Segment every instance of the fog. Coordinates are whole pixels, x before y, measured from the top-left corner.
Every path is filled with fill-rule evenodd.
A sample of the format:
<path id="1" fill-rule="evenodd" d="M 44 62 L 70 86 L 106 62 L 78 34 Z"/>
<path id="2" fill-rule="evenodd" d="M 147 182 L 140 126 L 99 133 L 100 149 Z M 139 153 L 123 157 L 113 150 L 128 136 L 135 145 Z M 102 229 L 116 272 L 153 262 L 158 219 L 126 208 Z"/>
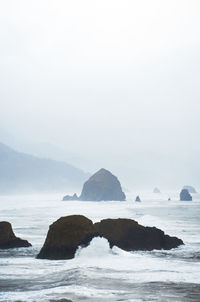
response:
<path id="1" fill-rule="evenodd" d="M 0 141 L 21 151 L 65 161 L 91 173 L 102 167 L 109 169 L 121 179 L 124 186 L 143 186 L 178 187 L 188 183 L 199 187 L 200 171 L 199 157 L 200 145 L 199 129 L 200 125 L 200 91 L 199 87 L 200 75 L 200 2 L 193 0 L 173 0 L 169 1 L 151 0 L 109 0 L 61 1 L 41 0 L 37 1 L 17 0 L 0 1 L 0 98 L 1 105 L 0 116 Z"/>

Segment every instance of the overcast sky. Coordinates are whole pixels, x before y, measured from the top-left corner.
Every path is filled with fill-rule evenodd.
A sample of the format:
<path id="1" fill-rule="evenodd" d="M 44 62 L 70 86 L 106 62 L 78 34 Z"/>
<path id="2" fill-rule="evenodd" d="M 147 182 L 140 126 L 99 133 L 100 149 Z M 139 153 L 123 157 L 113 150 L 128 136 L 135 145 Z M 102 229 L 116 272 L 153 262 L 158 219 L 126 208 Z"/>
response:
<path id="1" fill-rule="evenodd" d="M 148 182 L 154 169 L 155 182 L 161 183 L 161 177 L 165 181 L 165 172 L 171 175 L 171 179 L 184 175 L 181 181 L 193 181 L 198 184 L 200 175 L 199 170 L 200 134 L 200 0 L 98 0 L 72 0 L 35 0 L 0 0 L 0 118 L 2 138 L 6 141 L 7 134 L 19 140 L 33 144 L 48 142 L 81 158 L 76 163 L 86 170 L 92 172 L 103 166 L 110 169 L 125 179 L 125 175 L 133 176 L 133 184 L 138 179 Z"/>

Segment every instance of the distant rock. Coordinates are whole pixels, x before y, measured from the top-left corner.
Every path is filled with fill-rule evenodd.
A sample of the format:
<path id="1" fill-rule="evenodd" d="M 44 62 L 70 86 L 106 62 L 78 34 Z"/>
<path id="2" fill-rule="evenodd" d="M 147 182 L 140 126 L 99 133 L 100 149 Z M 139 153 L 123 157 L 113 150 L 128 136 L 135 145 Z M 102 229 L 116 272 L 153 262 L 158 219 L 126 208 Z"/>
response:
<path id="1" fill-rule="evenodd" d="M 189 193 L 197 193 L 196 189 L 192 186 L 186 185 L 182 187 L 184 188 L 182 189 L 187 189 Z"/>
<path id="2" fill-rule="evenodd" d="M 114 200 L 119 201 L 123 201 L 127 198 L 122 190 L 121 185 L 117 177 L 107 170 L 102 168 L 97 172 L 89 178 L 89 180 L 84 183 L 83 187 L 82 192 L 79 198 L 80 200 L 89 201 L 110 201 Z"/>
<path id="3" fill-rule="evenodd" d="M 76 193 L 75 192 L 73 196 L 67 195 L 63 197 L 63 201 L 68 201 L 79 200 L 79 199 Z"/>
<path id="4" fill-rule="evenodd" d="M 154 227 L 145 227 L 130 219 L 105 219 L 94 224 L 87 218 L 81 215 L 70 215 L 72 216 L 62 217 L 52 224 L 49 229 L 44 245 L 37 257 L 41 259 L 70 259 L 74 257 L 75 253 L 79 246 L 86 247 L 94 237 L 103 237 L 108 239 L 111 249 L 114 245 L 126 251 L 162 249 L 171 249 L 183 244 L 183 241 L 175 237 L 171 237 L 164 234 L 164 232 Z"/>
<path id="5" fill-rule="evenodd" d="M 137 196 L 135 200 L 137 202 L 141 202 L 141 200 L 139 196 Z"/>
<path id="6" fill-rule="evenodd" d="M 171 201 L 171 198 L 169 196 L 168 201 Z"/>
<path id="7" fill-rule="evenodd" d="M 156 187 L 155 189 L 154 187 L 153 193 L 161 193 L 159 189 Z"/>
<path id="8" fill-rule="evenodd" d="M 188 191 L 187 189 L 182 189 L 181 193 L 180 194 L 180 200 L 183 201 L 192 201 L 192 197 Z"/>
<path id="9" fill-rule="evenodd" d="M 124 250 L 129 251 L 143 250 L 164 249 L 168 250 L 179 246 L 183 244 L 182 240 L 176 237 L 172 237 L 165 235 L 163 231 L 154 227 L 146 227 L 139 225 L 136 221 L 129 219 L 124 219 L 118 218 L 120 219 L 105 219 L 99 222 L 94 224 L 95 230 L 96 233 L 105 238 L 109 241 L 111 247 L 116 246 Z"/>
<path id="10" fill-rule="evenodd" d="M 62 217 L 52 224 L 49 229 L 44 245 L 41 250 L 37 257 L 43 259 L 69 259 L 73 258 L 78 247 L 79 246 L 87 246 L 88 244 L 94 236 L 94 229 L 92 221 L 85 217 L 81 215 L 72 215 L 70 216 Z"/>
<path id="11" fill-rule="evenodd" d="M 10 223 L 5 221 L 1 221 L 3 222 L 0 222 L 0 249 L 6 249 L 24 247 L 28 247 L 32 245 L 26 240 L 23 240 L 15 236 L 14 231 L 13 233 L 12 227 Z"/>

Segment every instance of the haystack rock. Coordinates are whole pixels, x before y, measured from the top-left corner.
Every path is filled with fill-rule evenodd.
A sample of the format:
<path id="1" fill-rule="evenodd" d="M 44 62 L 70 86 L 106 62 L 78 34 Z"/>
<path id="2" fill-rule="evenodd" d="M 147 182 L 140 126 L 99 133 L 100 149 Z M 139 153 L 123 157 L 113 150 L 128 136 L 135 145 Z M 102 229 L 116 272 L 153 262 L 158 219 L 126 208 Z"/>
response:
<path id="1" fill-rule="evenodd" d="M 171 237 L 164 234 L 164 232 L 154 227 L 145 227 L 130 219 L 106 219 L 94 224 L 87 218 L 81 215 L 71 215 L 73 216 L 62 217 L 52 224 L 49 230 L 43 247 L 37 257 L 43 259 L 70 259 L 74 257 L 79 246 L 86 247 L 94 237 L 103 237 L 107 239 L 111 247 L 116 246 L 126 251 L 162 249 L 171 249 L 183 244 L 182 240 L 175 237 Z"/>
<path id="2" fill-rule="evenodd" d="M 28 247 L 32 245 L 26 240 L 23 240 L 15 236 L 14 231 L 13 233 L 12 227 L 10 223 L 5 221 L 1 221 L 3 222 L 0 222 L 0 249 L 18 248 L 21 247 Z"/>
<path id="3" fill-rule="evenodd" d="M 192 197 L 188 191 L 187 189 L 182 189 L 181 193 L 180 194 L 180 200 L 183 201 L 192 201 Z"/>
<path id="4" fill-rule="evenodd" d="M 67 195 L 63 197 L 63 201 L 70 201 L 75 200 L 79 200 L 79 199 L 76 193 L 75 192 L 73 196 Z"/>
<path id="5" fill-rule="evenodd" d="M 186 185 L 183 187 L 183 189 L 187 189 L 189 193 L 197 193 L 196 189 L 192 186 Z"/>
<path id="6" fill-rule="evenodd" d="M 37 257 L 43 259 L 69 259 L 73 258 L 78 247 L 79 246 L 87 246 L 88 244 L 94 236 L 94 229 L 92 221 L 85 217 L 81 215 L 72 215 L 70 216 L 62 217 L 52 224 L 49 229 L 45 243 Z"/>
<path id="7" fill-rule="evenodd" d="M 141 200 L 139 196 L 137 196 L 135 200 L 137 202 L 141 202 Z"/>
<path id="8" fill-rule="evenodd" d="M 160 193 L 160 190 L 156 187 L 155 189 L 154 187 L 153 193 Z"/>
<path id="9" fill-rule="evenodd" d="M 102 168 L 97 172 L 89 178 L 89 180 L 84 183 L 83 187 L 82 192 L 79 198 L 80 200 L 89 201 L 113 201 L 111 200 L 119 201 L 123 201 L 127 198 L 122 190 L 121 185 L 117 177 L 107 170 Z"/>

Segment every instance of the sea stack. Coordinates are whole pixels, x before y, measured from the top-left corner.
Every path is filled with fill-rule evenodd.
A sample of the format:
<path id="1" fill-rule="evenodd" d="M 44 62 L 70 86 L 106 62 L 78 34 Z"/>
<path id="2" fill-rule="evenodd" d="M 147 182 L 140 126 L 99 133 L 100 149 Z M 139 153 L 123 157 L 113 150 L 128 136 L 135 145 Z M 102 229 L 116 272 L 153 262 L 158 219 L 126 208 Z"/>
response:
<path id="1" fill-rule="evenodd" d="M 102 168 L 88 179 L 89 180 L 85 182 L 83 186 L 82 192 L 79 198 L 80 200 L 89 201 L 113 201 L 111 200 L 119 201 L 123 201 L 127 198 L 122 190 L 121 185 L 117 177 L 107 170 Z"/>
<path id="2" fill-rule="evenodd" d="M 63 199 L 65 201 L 77 200 L 88 201 L 122 201 L 126 200 L 126 196 L 122 190 L 121 185 L 117 177 L 107 170 L 102 168 L 88 179 L 84 184 L 82 190 L 80 197 L 78 197 L 76 193 L 72 196 L 68 195 L 64 196 Z"/>
<path id="3" fill-rule="evenodd" d="M 79 200 L 79 199 L 76 193 L 75 193 L 71 196 L 72 195 L 67 195 L 63 197 L 63 201 L 68 201 Z"/>
<path id="4" fill-rule="evenodd" d="M 161 230 L 154 227 L 145 227 L 139 224 L 135 221 L 131 219 L 125 219 L 121 218 L 117 219 L 105 219 L 94 224 L 91 220 L 84 216 L 80 215 L 72 215 L 70 216 L 62 217 L 52 224 L 49 229 L 45 242 L 37 258 L 44 259 L 70 259 L 74 258 L 76 252 L 79 247 L 86 247 L 94 237 L 102 237 L 107 239 L 111 247 L 116 246 L 126 251 L 135 251 L 140 250 L 147 251 L 155 249 L 171 249 L 183 244 L 182 240 L 176 237 L 172 237 L 167 235 Z"/>
<path id="5" fill-rule="evenodd" d="M 141 200 L 139 196 L 137 196 L 135 200 L 137 202 L 141 202 Z"/>
<path id="6" fill-rule="evenodd" d="M 0 249 L 6 249 L 24 247 L 28 247 L 32 245 L 26 240 L 23 240 L 15 236 L 14 231 L 13 233 L 12 227 L 10 223 L 5 221 L 1 221 L 3 222 L 0 222 Z"/>
<path id="7" fill-rule="evenodd" d="M 181 193 L 180 194 L 180 200 L 183 201 L 192 201 L 192 197 L 188 191 L 187 189 L 182 189 Z"/>
<path id="8" fill-rule="evenodd" d="M 44 244 L 40 252 L 37 257 L 41 259 L 56 259 L 54 260 L 63 259 L 70 259 L 74 258 L 76 250 L 77 250 L 78 246 L 87 246 L 88 244 L 94 236 L 94 231 L 93 222 L 85 216 L 79 215 L 69 215 L 71 216 L 62 217 L 56 221 L 51 225 L 50 225 L 48 233 Z"/>

